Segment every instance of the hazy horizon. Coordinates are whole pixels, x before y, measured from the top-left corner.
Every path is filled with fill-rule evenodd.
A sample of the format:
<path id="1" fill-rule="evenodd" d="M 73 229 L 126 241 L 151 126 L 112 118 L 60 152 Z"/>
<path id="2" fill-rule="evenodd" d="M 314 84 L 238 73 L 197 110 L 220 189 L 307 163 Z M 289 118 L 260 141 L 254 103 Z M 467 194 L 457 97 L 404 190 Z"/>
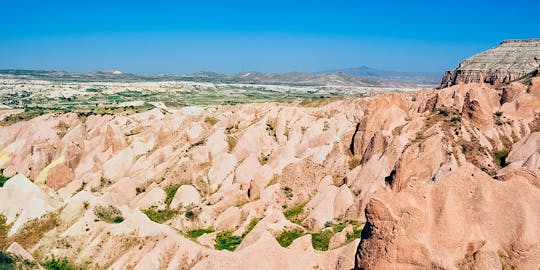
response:
<path id="1" fill-rule="evenodd" d="M 520 0 L 509 6 L 503 1 L 486 1 L 466 2 L 467 9 L 460 9 L 457 1 L 453 7 L 440 3 L 421 1 L 415 4 L 393 1 L 382 3 L 360 3 L 353 1 L 313 1 L 258 3 L 248 1 L 194 3 L 179 3 L 164 1 L 150 5 L 137 1 L 108 3 L 104 1 L 85 3 L 28 1 L 3 3 L 4 15 L 0 20 L 4 26 L 0 30 L 0 69 L 63 70 L 73 72 L 86 72 L 116 69 L 126 72 L 141 74 L 182 74 L 207 71 L 229 74 L 250 71 L 270 73 L 303 72 L 317 72 L 366 66 L 383 70 L 425 72 L 442 72 L 456 67 L 461 60 L 497 45 L 502 40 L 540 37 L 540 29 L 536 28 L 534 11 L 540 4 Z M 492 13 L 485 12 L 487 7 L 504 10 L 505 20 Z"/>

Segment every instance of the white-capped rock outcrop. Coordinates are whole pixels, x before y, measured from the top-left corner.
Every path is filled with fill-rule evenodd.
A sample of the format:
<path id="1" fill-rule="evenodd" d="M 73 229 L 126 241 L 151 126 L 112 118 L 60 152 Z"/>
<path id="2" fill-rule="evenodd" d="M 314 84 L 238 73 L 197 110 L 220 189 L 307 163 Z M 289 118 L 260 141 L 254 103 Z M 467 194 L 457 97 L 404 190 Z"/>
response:
<path id="1" fill-rule="evenodd" d="M 537 71 L 540 67 L 540 39 L 530 39 L 526 40 L 508 40 L 501 42 L 498 46 L 477 54 L 463 61 L 455 70 L 447 71 L 444 75 L 441 82 L 441 87 L 446 87 L 462 83 L 488 83 L 494 85 L 498 85 L 508 83 L 517 80 L 530 73 Z"/>

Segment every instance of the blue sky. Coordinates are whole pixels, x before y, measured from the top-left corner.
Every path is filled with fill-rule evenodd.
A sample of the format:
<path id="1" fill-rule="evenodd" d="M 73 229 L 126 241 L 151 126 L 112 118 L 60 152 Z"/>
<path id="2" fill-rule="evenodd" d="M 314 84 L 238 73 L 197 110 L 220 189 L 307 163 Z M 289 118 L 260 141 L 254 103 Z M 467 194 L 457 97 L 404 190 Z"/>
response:
<path id="1" fill-rule="evenodd" d="M 256 70 L 266 72 L 319 71 L 368 65 L 375 68 L 408 71 L 442 71 L 453 68 L 464 58 L 498 44 L 501 40 L 513 38 L 540 38 L 537 13 L 540 8 L 540 1 L 523 0 L 507 1 L 287 1 L 268 1 L 83 1 L 3 1 L 0 5 L 0 68 L 50 69 L 73 71 L 88 71 L 118 69 L 129 72 L 154 74 L 159 73 L 187 73 L 205 70 L 227 73 Z"/>

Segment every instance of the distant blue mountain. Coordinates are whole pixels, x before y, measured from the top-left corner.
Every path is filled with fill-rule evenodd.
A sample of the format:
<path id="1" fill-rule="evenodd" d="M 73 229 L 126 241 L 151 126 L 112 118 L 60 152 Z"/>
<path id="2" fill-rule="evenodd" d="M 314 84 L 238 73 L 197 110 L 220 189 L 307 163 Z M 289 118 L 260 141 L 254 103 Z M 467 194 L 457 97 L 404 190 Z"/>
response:
<path id="1" fill-rule="evenodd" d="M 381 70 L 373 68 L 366 66 L 362 66 L 357 68 L 350 68 L 334 70 L 326 71 L 319 73 L 340 73 L 348 75 L 357 76 L 370 77 L 394 81 L 410 83 L 419 84 L 437 85 L 440 83 L 443 72 L 403 72 L 397 71 Z"/>

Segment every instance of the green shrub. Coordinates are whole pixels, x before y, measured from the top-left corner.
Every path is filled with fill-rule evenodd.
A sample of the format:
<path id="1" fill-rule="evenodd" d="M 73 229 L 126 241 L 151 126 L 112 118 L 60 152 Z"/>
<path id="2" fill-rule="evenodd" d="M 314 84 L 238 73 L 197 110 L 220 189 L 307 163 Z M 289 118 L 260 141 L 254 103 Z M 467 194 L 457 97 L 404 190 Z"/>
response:
<path id="1" fill-rule="evenodd" d="M 190 220 L 195 218 L 196 216 L 196 214 L 192 211 L 194 210 L 189 209 L 187 211 L 186 209 L 185 216 L 186 218 L 190 219 Z"/>
<path id="2" fill-rule="evenodd" d="M 440 108 L 439 110 L 438 108 L 438 113 L 439 115 L 443 115 L 443 116 L 447 117 L 449 114 L 448 110 L 444 108 Z"/>
<path id="3" fill-rule="evenodd" d="M 500 117 L 504 114 L 503 113 L 502 111 L 499 111 L 495 112 L 495 114 L 496 117 Z"/>
<path id="4" fill-rule="evenodd" d="M 94 212 L 98 218 L 102 220 L 103 221 L 110 223 L 120 223 L 124 221 L 124 219 L 121 214 L 121 211 L 117 208 L 111 205 L 107 206 L 109 207 L 100 206 L 96 206 Z"/>
<path id="5" fill-rule="evenodd" d="M 15 257 L 14 259 L 11 255 L 0 250 L 0 270 L 9 270 L 16 269 L 16 264 Z"/>
<path id="6" fill-rule="evenodd" d="M 229 231 L 223 231 L 219 233 L 217 233 L 215 247 L 218 250 L 225 250 L 234 251 L 240 244 L 242 240 L 242 236 L 235 236 Z"/>
<path id="7" fill-rule="evenodd" d="M 329 243 L 331 238 L 333 235 L 333 231 L 329 230 L 325 230 L 318 233 L 313 233 L 312 236 L 312 242 L 313 248 L 317 250 L 324 251 L 328 250 Z"/>
<path id="8" fill-rule="evenodd" d="M 461 120 L 462 120 L 460 116 L 456 116 L 451 118 L 451 122 L 455 123 L 456 122 L 461 122 Z"/>
<path id="9" fill-rule="evenodd" d="M 176 185 L 172 185 L 168 186 L 164 189 L 167 195 L 165 202 L 167 206 L 168 207 L 172 201 L 176 192 L 180 186 L 179 184 L 174 184 Z"/>
<path id="10" fill-rule="evenodd" d="M 1 169 L 0 170 L 0 187 L 3 187 L 4 183 L 8 181 L 10 178 L 3 175 L 3 171 L 5 170 Z"/>
<path id="11" fill-rule="evenodd" d="M 346 236 L 346 243 L 349 243 L 353 241 L 354 239 L 361 238 L 361 229 L 355 228 L 352 233 L 347 233 Z"/>
<path id="12" fill-rule="evenodd" d="M 209 233 L 211 233 L 215 231 L 212 227 L 208 228 L 204 228 L 192 230 L 187 232 L 187 234 L 190 238 L 195 239 L 196 239 L 204 234 Z"/>
<path id="13" fill-rule="evenodd" d="M 171 219 L 173 217 L 178 214 L 178 211 L 169 209 L 161 210 L 157 210 L 154 208 L 149 208 L 144 210 L 143 209 L 143 213 L 147 215 L 149 219 L 153 221 L 158 223 L 162 223 L 166 221 Z"/>
<path id="14" fill-rule="evenodd" d="M 359 226 L 359 222 L 355 220 L 343 220 L 345 221 L 341 221 L 338 223 L 333 225 L 333 229 L 335 233 L 341 232 L 342 231 L 350 224 L 354 227 L 352 228 L 356 228 Z"/>
<path id="15" fill-rule="evenodd" d="M 304 231 L 299 229 L 292 229 L 294 230 L 284 231 L 282 232 L 275 238 L 282 247 L 287 247 L 296 239 L 306 234 L 305 233 Z"/>
<path id="16" fill-rule="evenodd" d="M 509 151 L 501 151 L 499 152 L 494 152 L 493 155 L 494 162 L 500 167 L 504 167 L 508 164 L 506 164 L 506 159 L 509 153 Z"/>
<path id="17" fill-rule="evenodd" d="M 74 270 L 79 269 L 70 263 L 67 259 L 68 258 L 56 259 L 53 255 L 52 259 L 49 260 L 42 264 L 43 267 L 48 270 Z"/>

